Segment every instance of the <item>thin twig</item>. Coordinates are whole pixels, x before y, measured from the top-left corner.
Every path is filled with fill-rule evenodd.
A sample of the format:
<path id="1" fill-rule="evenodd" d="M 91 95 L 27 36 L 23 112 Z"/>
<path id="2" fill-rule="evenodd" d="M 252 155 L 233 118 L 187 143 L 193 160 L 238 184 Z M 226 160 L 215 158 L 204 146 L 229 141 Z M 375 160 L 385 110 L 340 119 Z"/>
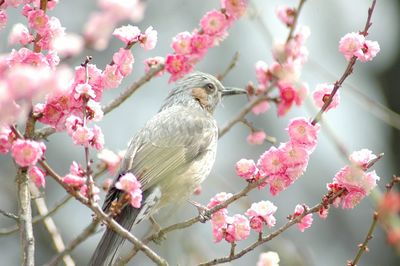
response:
<path id="1" fill-rule="evenodd" d="M 372 222 L 369 229 L 367 234 L 363 243 L 359 245 L 359 249 L 353 261 L 348 262 L 347 266 L 356 266 L 361 257 L 364 252 L 368 250 L 368 246 L 367 248 L 368 243 L 372 238 L 373 237 L 372 235 L 374 231 L 377 224 L 378 217 L 378 213 L 376 212 L 375 211 L 372 218 Z"/>
<path id="2" fill-rule="evenodd" d="M 286 40 L 286 44 L 287 43 L 293 38 L 294 31 L 296 27 L 298 21 L 299 15 L 303 6 L 305 2 L 305 0 L 300 0 L 299 3 L 299 4 L 296 10 L 293 23 L 290 28 L 290 31 Z"/>
<path id="3" fill-rule="evenodd" d="M 323 113 L 326 111 L 333 100 L 333 98 L 348 76 L 352 74 L 354 65 L 355 65 L 357 58 L 356 56 L 353 56 L 350 60 L 345 70 L 340 79 L 335 82 L 332 91 L 322 107 L 321 108 L 317 114 L 313 119 L 311 123 L 314 125 L 321 119 Z M 371 21 L 372 16 L 374 8 L 375 8 L 376 0 L 373 0 L 371 7 L 368 10 L 368 15 L 366 23 L 364 29 L 360 34 L 366 36 L 368 35 L 368 31 L 372 24 Z"/>
<path id="4" fill-rule="evenodd" d="M 261 95 L 254 98 L 245 105 L 237 115 L 232 118 L 223 126 L 219 129 L 219 138 L 220 138 L 226 134 L 233 126 L 243 120 L 244 117 L 250 112 L 252 108 L 263 101 L 267 100 L 270 98 L 269 97 L 265 95 Z"/>
<path id="5" fill-rule="evenodd" d="M 161 63 L 156 66 L 152 68 L 143 76 L 124 91 L 116 98 L 104 106 L 103 105 L 102 111 L 103 109 L 104 114 L 106 114 L 110 112 L 121 104 L 126 100 L 137 90 L 143 85 L 149 81 L 161 71 L 165 68 L 164 64 Z"/>
<path id="6" fill-rule="evenodd" d="M 49 234 L 56 252 L 59 253 L 65 249 L 64 242 L 58 229 L 53 219 L 49 216 L 45 218 L 44 217 L 43 222 L 45 227 Z M 49 212 L 45 199 L 37 196 L 40 195 L 40 192 L 36 186 L 31 184 L 30 187 L 31 193 L 33 197 L 37 197 L 34 200 L 36 206 L 39 213 L 42 217 L 46 216 Z M 70 255 L 62 256 L 63 261 L 66 266 L 75 266 L 75 263 Z"/>
<path id="7" fill-rule="evenodd" d="M 239 52 L 235 52 L 235 53 L 230 62 L 230 63 L 224 71 L 223 73 L 218 75 L 217 78 L 221 81 L 225 79 L 225 78 L 229 73 L 237 64 L 239 57 Z"/>
<path id="8" fill-rule="evenodd" d="M 271 233 L 264 237 L 260 238 L 252 244 L 232 256 L 231 254 L 228 256 L 211 260 L 211 261 L 199 264 L 198 266 L 206 266 L 215 265 L 235 260 L 243 256 L 262 244 L 269 241 L 282 233 L 288 229 L 295 224 L 296 224 L 305 216 L 309 214 L 318 212 L 323 205 L 326 204 L 321 202 L 310 209 L 305 211 L 299 216 L 297 216 L 289 221 L 284 225 L 279 228 L 275 231 Z M 332 195 L 329 201 L 331 203 L 345 191 L 341 190 L 336 193 Z"/>
<path id="9" fill-rule="evenodd" d="M 60 253 L 56 255 L 46 264 L 44 265 L 49 266 L 56 266 L 63 257 L 69 255 L 76 247 L 87 239 L 94 234 L 99 223 L 99 221 L 97 220 L 93 220 L 85 229 L 64 248 Z"/>
<path id="10" fill-rule="evenodd" d="M 0 213 L 7 217 L 12 219 L 16 221 L 17 222 L 19 221 L 19 217 L 17 215 L 10 212 L 5 211 L 1 209 L 0 208 Z"/>
<path id="11" fill-rule="evenodd" d="M 80 194 L 79 192 L 73 189 L 66 184 L 62 182 L 62 178 L 50 167 L 46 161 L 42 160 L 40 162 L 41 165 L 54 180 L 66 189 L 66 191 L 75 197 L 79 201 L 85 205 L 89 208 L 94 212 L 98 219 L 107 224 L 108 227 L 113 230 L 121 236 L 129 241 L 135 245 L 139 249 L 145 253 L 148 258 L 158 265 L 168 265 L 168 263 L 151 249 L 128 231 L 117 222 L 111 217 L 105 213 L 103 211 L 96 203 L 92 204 L 93 205 L 88 204 L 88 199 Z"/>

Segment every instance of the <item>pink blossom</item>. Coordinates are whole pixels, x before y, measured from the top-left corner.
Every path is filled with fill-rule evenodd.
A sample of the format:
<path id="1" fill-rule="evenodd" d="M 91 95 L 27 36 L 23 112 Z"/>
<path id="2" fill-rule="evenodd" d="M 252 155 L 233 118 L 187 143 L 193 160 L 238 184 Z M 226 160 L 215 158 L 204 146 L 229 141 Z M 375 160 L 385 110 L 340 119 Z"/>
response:
<path id="1" fill-rule="evenodd" d="M 134 22 L 142 21 L 145 8 L 145 4 L 140 1 L 135 0 L 133 1 L 108 0 L 99 0 L 98 3 L 103 12 L 107 14 L 110 13 L 114 17 L 114 21 L 116 22 L 128 19 Z"/>
<path id="2" fill-rule="evenodd" d="M 118 67 L 119 66 L 115 64 L 113 65 L 107 65 L 103 73 L 103 83 L 105 88 L 117 88 L 120 84 L 123 78 L 123 76 L 119 70 Z"/>
<path id="3" fill-rule="evenodd" d="M 64 176 L 62 181 L 67 184 L 74 187 L 78 187 L 79 188 L 85 184 L 86 180 L 86 178 L 72 174 L 66 174 L 68 175 Z"/>
<path id="4" fill-rule="evenodd" d="M 356 151 L 350 154 L 349 159 L 351 162 L 359 166 L 364 169 L 368 164 L 371 161 L 377 158 L 377 156 L 367 149 L 362 149 L 358 151 Z"/>
<path id="5" fill-rule="evenodd" d="M 12 148 L 11 146 L 12 154 L 12 155 L 15 160 L 17 164 L 23 167 L 32 166 L 36 164 L 39 159 L 43 156 L 43 146 L 38 142 L 30 140 L 29 140 L 18 139 L 13 142 Z"/>
<path id="6" fill-rule="evenodd" d="M 139 40 L 140 44 L 144 49 L 146 51 L 154 49 L 156 45 L 157 41 L 157 31 L 152 28 L 154 27 L 150 26 L 145 30 L 145 33 L 141 35 L 140 34 Z"/>
<path id="7" fill-rule="evenodd" d="M 268 176 L 272 175 L 283 174 L 286 169 L 287 166 L 285 161 L 285 156 L 284 152 L 280 149 L 278 149 L 275 147 L 271 147 L 271 148 L 262 154 L 259 159 L 257 164 L 259 168 L 263 171 L 264 174 Z"/>
<path id="8" fill-rule="evenodd" d="M 221 7 L 225 9 L 226 13 L 231 16 L 232 16 L 237 19 L 238 18 L 242 16 L 245 12 L 247 7 L 247 0 L 221 0 Z"/>
<path id="9" fill-rule="evenodd" d="M 98 150 L 102 150 L 104 146 L 104 135 L 102 132 L 100 127 L 96 125 L 95 124 L 92 130 L 93 134 L 93 138 L 90 141 L 91 146 Z"/>
<path id="10" fill-rule="evenodd" d="M 276 11 L 277 16 L 282 23 L 289 27 L 293 25 L 295 16 L 296 14 L 296 9 L 292 7 L 284 6 L 279 6 Z"/>
<path id="11" fill-rule="evenodd" d="M 272 202 L 268 201 L 261 201 L 257 203 L 252 203 L 251 207 L 247 210 L 245 214 L 250 217 L 250 224 L 253 229 L 258 232 L 262 232 L 262 226 L 261 228 L 259 223 L 261 219 L 263 224 L 264 223 L 270 228 L 274 226 L 276 222 L 276 220 L 274 216 L 273 216 L 277 209 L 277 208 Z"/>
<path id="12" fill-rule="evenodd" d="M 309 121 L 304 118 L 297 118 L 291 120 L 287 129 L 289 134 L 290 140 L 294 145 L 299 145 L 303 147 L 309 151 L 313 151 L 317 143 L 317 136 L 319 129 L 319 125 L 312 125 Z"/>
<path id="13" fill-rule="evenodd" d="M 172 40 L 172 47 L 176 54 L 190 54 L 192 51 L 191 40 L 192 42 L 192 34 L 186 31 L 185 32 L 181 32 L 176 35 Z"/>
<path id="14" fill-rule="evenodd" d="M 304 230 L 310 227 L 311 227 L 313 221 L 312 214 L 313 213 L 310 213 L 306 215 L 297 223 L 298 227 L 301 232 L 304 232 Z M 309 208 L 305 205 L 303 205 L 297 204 L 299 205 L 296 205 L 294 214 L 293 216 L 294 218 L 299 216 L 303 214 L 304 210 L 304 206 L 307 208 Z"/>
<path id="15" fill-rule="evenodd" d="M 82 166 L 75 161 L 74 160 L 70 166 L 70 173 L 79 177 L 83 177 L 86 176 L 85 170 L 82 167 Z"/>
<path id="16" fill-rule="evenodd" d="M 279 82 L 278 85 L 280 96 L 280 101 L 278 104 L 278 116 L 282 116 L 286 114 L 290 109 L 294 103 L 299 102 L 298 97 L 297 91 L 293 85 L 289 83 L 285 82 Z"/>
<path id="17" fill-rule="evenodd" d="M 75 88 L 75 92 L 74 97 L 76 99 L 87 99 L 92 98 L 92 99 L 96 97 L 95 93 L 90 84 L 85 83 L 83 84 L 77 84 Z"/>
<path id="18" fill-rule="evenodd" d="M 217 36 L 224 34 L 228 26 L 228 21 L 225 16 L 225 15 L 221 13 L 222 12 L 216 10 L 212 10 L 212 11 L 207 12 L 203 17 L 200 22 L 200 25 L 203 31 L 207 34 L 212 36 L 216 35 Z"/>
<path id="19" fill-rule="evenodd" d="M 122 159 L 121 156 L 120 156 L 112 151 L 107 149 L 103 149 L 100 153 L 98 153 L 97 157 L 106 164 L 107 168 L 110 173 L 110 174 L 114 176 L 116 174 Z"/>
<path id="20" fill-rule="evenodd" d="M 28 173 L 29 176 L 36 186 L 37 188 L 44 187 L 45 187 L 46 180 L 45 179 L 45 172 L 41 169 L 35 166 L 33 166 L 29 168 Z"/>
<path id="21" fill-rule="evenodd" d="M 85 43 L 84 44 L 84 39 L 80 35 L 73 33 L 68 33 L 64 35 L 59 35 L 54 38 L 53 38 L 51 46 L 58 54 L 58 55 L 62 57 L 67 58 L 73 57 L 78 55 L 83 51 Z"/>
<path id="22" fill-rule="evenodd" d="M 292 142 L 288 142 L 283 144 L 278 148 L 283 151 L 283 160 L 288 167 L 291 167 L 304 166 L 304 169 L 307 165 L 309 160 L 309 153 L 306 149 L 301 146 L 297 145 L 294 145 Z"/>
<path id="23" fill-rule="evenodd" d="M 118 67 L 118 69 L 122 75 L 123 76 L 125 77 L 131 73 L 134 61 L 134 58 L 130 49 L 128 49 L 120 48 L 118 52 L 113 55 L 113 61 Z"/>
<path id="24" fill-rule="evenodd" d="M 231 197 L 232 197 L 232 193 L 220 192 L 210 199 L 210 201 L 206 207 L 210 209 L 221 203 L 225 201 Z"/>
<path id="25" fill-rule="evenodd" d="M 46 32 L 49 28 L 49 19 L 48 17 L 43 10 L 39 9 L 35 9 L 37 10 L 33 10 L 28 13 L 28 19 L 29 27 L 33 28 L 35 30 L 40 34 L 45 34 Z"/>
<path id="26" fill-rule="evenodd" d="M 252 132 L 247 138 L 247 142 L 252 145 L 258 145 L 263 144 L 266 137 L 266 133 L 263 131 L 255 131 L 257 132 Z"/>
<path id="27" fill-rule="evenodd" d="M 71 115 L 66 119 L 65 124 L 66 129 L 69 136 L 72 136 L 73 134 L 78 128 L 83 126 L 83 123 L 81 118 L 74 115 Z"/>
<path id="28" fill-rule="evenodd" d="M 90 98 L 86 105 L 87 116 L 88 118 L 89 119 L 93 121 L 99 121 L 103 118 L 104 114 L 104 113 L 100 104 L 100 103 L 95 101 L 91 99 Z"/>
<path id="29" fill-rule="evenodd" d="M 156 57 L 148 58 L 144 61 L 145 67 L 145 72 L 147 73 L 150 69 L 159 65 L 159 64 L 163 64 L 165 60 L 163 57 L 157 56 Z M 162 76 L 164 72 L 164 70 L 157 72 L 156 76 Z"/>
<path id="30" fill-rule="evenodd" d="M 263 113 L 264 113 L 269 110 L 270 106 L 269 102 L 267 101 L 263 101 L 259 103 L 252 108 L 252 110 L 253 114 L 258 115 L 262 114 Z"/>
<path id="31" fill-rule="evenodd" d="M 344 36 L 341 39 L 339 43 L 339 50 L 345 57 L 348 61 L 354 56 L 358 53 L 362 52 L 361 50 L 365 41 L 365 37 L 362 35 L 358 33 L 352 32 L 353 33 L 348 33 Z"/>
<path id="32" fill-rule="evenodd" d="M 273 77 L 270 71 L 269 70 L 268 65 L 263 61 L 257 61 L 255 65 L 256 74 L 257 80 L 260 85 L 265 88 L 269 86 L 269 82 L 271 81 Z"/>
<path id="33" fill-rule="evenodd" d="M 165 63 L 165 70 L 171 74 L 171 76 L 168 82 L 172 82 L 177 80 L 185 75 L 191 71 L 193 67 L 189 61 L 188 57 L 184 55 L 176 55 L 178 54 L 171 55 L 171 54 L 167 56 Z"/>
<path id="34" fill-rule="evenodd" d="M 104 50 L 107 46 L 111 35 L 116 24 L 115 17 L 112 13 L 108 12 L 96 12 L 91 14 L 87 22 L 84 27 L 84 33 L 85 43 L 90 47 L 97 50 Z M 124 30 L 120 30 L 117 32 L 118 38 L 125 42 L 129 40 L 132 36 L 125 34 Z M 140 34 L 139 28 L 137 33 L 135 30 L 135 34 Z M 130 1 L 118 1 L 121 2 L 132 2 Z"/>
<path id="35" fill-rule="evenodd" d="M 6 26 L 8 18 L 7 13 L 4 11 L 6 10 L 0 9 L 0 30 L 2 30 Z"/>
<path id="36" fill-rule="evenodd" d="M 328 99 L 330 96 L 332 92 L 334 86 L 331 84 L 329 85 L 325 83 L 323 83 L 317 85 L 315 90 L 313 93 L 314 104 L 319 108 L 323 108 L 322 107 Z M 340 90 L 338 90 L 332 99 L 332 101 L 326 110 L 327 111 L 335 108 L 339 105 L 340 101 Z"/>
<path id="37" fill-rule="evenodd" d="M 5 154 L 11 149 L 13 141 L 15 140 L 15 135 L 11 130 L 9 127 L 0 127 L 0 153 Z"/>
<path id="38" fill-rule="evenodd" d="M 280 259 L 278 253 L 272 251 L 268 251 L 270 252 L 261 253 L 259 257 L 259 259 L 256 265 L 257 266 L 279 266 Z"/>
<path id="39" fill-rule="evenodd" d="M 257 168 L 253 160 L 242 159 L 238 161 L 235 166 L 236 174 L 246 180 L 253 179 L 253 175 L 256 173 L 257 169 Z"/>
<path id="40" fill-rule="evenodd" d="M 361 62 L 366 62 L 370 61 L 377 55 L 380 50 L 380 46 L 379 46 L 378 42 L 374 41 L 366 40 L 363 44 L 362 48 L 356 51 L 354 54 Z"/>
<path id="41" fill-rule="evenodd" d="M 130 199 L 130 203 L 133 207 L 138 208 L 140 208 L 142 199 L 142 194 L 141 185 L 140 183 L 132 173 L 126 173 L 125 175 L 121 176 L 118 180 L 115 185 L 116 188 L 125 192 L 129 195 Z"/>
<path id="42" fill-rule="evenodd" d="M 199 57 L 202 57 L 213 44 L 213 38 L 206 34 L 199 34 L 198 32 L 194 32 L 192 35 L 191 42 L 192 55 Z"/>
<path id="43" fill-rule="evenodd" d="M 282 191 L 288 187 L 293 182 L 291 178 L 285 173 L 281 173 L 283 174 L 272 174 L 268 176 L 267 182 L 270 186 L 270 193 L 273 195 L 271 196 L 275 196 Z"/>
<path id="44" fill-rule="evenodd" d="M 77 145 L 81 145 L 85 147 L 88 147 L 90 142 L 94 136 L 94 134 L 92 130 L 90 130 L 90 128 L 82 126 L 80 126 L 73 132 L 72 136 L 73 142 Z"/>
<path id="45" fill-rule="evenodd" d="M 250 226 L 249 221 L 245 216 L 238 214 L 237 214 L 233 216 L 233 223 L 229 225 L 228 226 L 226 232 L 228 234 L 232 236 L 233 236 L 233 241 L 238 241 L 246 239 L 249 236 L 250 232 Z M 227 242 L 232 242 L 230 241 L 226 238 Z"/>
<path id="46" fill-rule="evenodd" d="M 91 188 L 93 189 L 92 192 L 93 193 L 92 195 L 94 202 L 98 202 L 100 199 L 99 192 L 100 194 L 100 189 L 96 186 L 95 185 Z M 85 184 L 80 187 L 80 192 L 83 196 L 88 197 L 88 188 Z"/>
<path id="47" fill-rule="evenodd" d="M 32 42 L 34 39 L 33 35 L 30 34 L 29 31 L 25 25 L 21 23 L 18 23 L 13 26 L 9 35 L 8 40 L 9 44 L 12 45 L 19 44 L 24 46 Z"/>
<path id="48" fill-rule="evenodd" d="M 129 25 L 125 26 L 122 26 L 114 30 L 113 35 L 117 38 L 119 39 L 127 45 L 129 45 L 132 43 L 137 42 L 141 32 L 139 28 L 135 26 Z"/>

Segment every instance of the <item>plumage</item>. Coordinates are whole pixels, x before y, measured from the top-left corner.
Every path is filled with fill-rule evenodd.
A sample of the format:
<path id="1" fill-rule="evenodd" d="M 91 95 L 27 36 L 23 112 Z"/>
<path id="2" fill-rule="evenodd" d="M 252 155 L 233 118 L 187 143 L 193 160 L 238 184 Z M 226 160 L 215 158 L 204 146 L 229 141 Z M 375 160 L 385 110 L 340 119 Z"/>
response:
<path id="1" fill-rule="evenodd" d="M 143 195 L 142 206 L 139 210 L 127 205 L 115 218 L 121 225 L 128 229 L 166 205 L 184 200 L 190 197 L 194 190 L 209 174 L 215 159 L 218 136 L 218 128 L 212 114 L 219 102 L 225 89 L 219 81 L 209 74 L 197 72 L 190 75 L 177 84 L 165 101 L 161 109 L 135 136 L 131 141 L 117 177 L 114 181 L 114 185 L 120 176 L 128 172 L 133 173 L 142 185 Z M 117 252 L 123 241 L 115 232 L 107 229 L 100 242 L 89 265 L 111 265 L 115 260 Z M 121 196 L 123 192 L 116 189 L 113 185 L 107 195 L 103 207 L 104 211 L 109 212 L 112 202 Z"/>

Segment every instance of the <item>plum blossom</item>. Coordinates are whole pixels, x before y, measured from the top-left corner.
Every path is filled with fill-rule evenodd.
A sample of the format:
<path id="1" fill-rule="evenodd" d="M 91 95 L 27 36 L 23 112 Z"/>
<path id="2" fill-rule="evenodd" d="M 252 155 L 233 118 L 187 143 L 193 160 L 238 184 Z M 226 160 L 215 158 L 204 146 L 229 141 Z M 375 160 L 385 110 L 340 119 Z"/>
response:
<path id="1" fill-rule="evenodd" d="M 279 18 L 282 23 L 289 27 L 293 25 L 295 16 L 296 14 L 296 9 L 292 7 L 284 6 L 279 6 L 276 10 L 277 17 Z"/>
<path id="2" fill-rule="evenodd" d="M 203 17 L 200 22 L 200 25 L 203 31 L 207 34 L 211 36 L 220 36 L 225 33 L 225 32 L 228 27 L 228 21 L 225 16 L 225 15 L 221 13 L 222 12 L 216 10 L 212 10 L 212 11 L 207 12 Z"/>
<path id="3" fill-rule="evenodd" d="M 145 67 L 145 72 L 147 73 L 153 67 L 155 67 L 159 65 L 159 64 L 163 64 L 165 61 L 165 59 L 163 57 L 157 56 L 156 57 L 148 58 L 144 61 Z M 155 75 L 158 76 L 162 76 L 164 72 L 165 71 L 160 71 Z"/>
<path id="4" fill-rule="evenodd" d="M 115 175 L 116 174 L 122 159 L 122 156 L 119 154 L 117 154 L 112 151 L 107 149 L 103 149 L 100 153 L 98 153 L 97 157 L 106 164 L 107 168 L 111 175 Z"/>
<path id="5" fill-rule="evenodd" d="M 339 43 L 339 50 L 345 57 L 348 61 L 354 56 L 355 56 L 355 53 L 360 51 L 363 46 L 363 44 L 365 41 L 365 37 L 362 35 L 358 33 L 352 32 L 353 33 L 348 33 L 344 36 L 341 39 Z"/>
<path id="6" fill-rule="evenodd" d="M 132 43 L 137 42 L 139 37 L 141 33 L 139 28 L 135 26 L 129 25 L 125 26 L 122 26 L 114 30 L 113 35 L 117 38 L 123 42 L 127 45 L 129 45 Z"/>
<path id="7" fill-rule="evenodd" d="M 93 132 L 90 128 L 82 126 L 80 126 L 72 133 L 72 137 L 73 141 L 76 145 L 81 145 L 85 147 L 88 147 L 92 138 L 94 137 L 94 133 Z"/>
<path id="8" fill-rule="evenodd" d="M 29 167 L 28 174 L 30 178 L 36 186 L 37 188 L 44 187 L 45 187 L 46 182 L 45 177 L 45 172 L 41 169 L 36 166 Z"/>
<path id="9" fill-rule="evenodd" d="M 315 90 L 313 93 L 314 104 L 319 108 L 323 108 L 322 107 L 330 96 L 334 87 L 333 83 L 329 85 L 325 83 L 323 83 L 317 85 Z M 338 90 L 332 99 L 332 101 L 326 110 L 327 111 L 335 108 L 339 105 L 340 101 L 340 90 Z"/>
<path id="10" fill-rule="evenodd" d="M 119 178 L 115 185 L 116 188 L 125 192 L 126 192 L 129 197 L 130 201 L 130 204 L 135 208 L 141 208 L 142 196 L 141 184 L 140 183 L 135 176 L 131 173 L 127 173 L 125 174 Z"/>
<path id="11" fill-rule="evenodd" d="M 253 175 L 257 172 L 257 168 L 255 162 L 252 160 L 242 159 L 238 161 L 235 166 L 236 174 L 246 180 L 253 179 Z"/>
<path id="12" fill-rule="evenodd" d="M 14 25 L 11 30 L 8 39 L 8 43 L 11 45 L 19 44 L 24 46 L 30 43 L 34 40 L 34 38 L 32 34 L 30 34 L 28 29 L 25 25 L 21 23 L 18 23 Z"/>
<path id="13" fill-rule="evenodd" d="M 152 28 L 154 27 L 150 26 L 145 30 L 144 34 L 140 35 L 139 40 L 140 44 L 144 49 L 146 51 L 154 49 L 156 45 L 157 41 L 157 31 Z"/>
<path id="14" fill-rule="evenodd" d="M 252 203 L 251 207 L 247 210 L 245 214 L 250 217 L 250 224 L 251 228 L 258 232 L 262 232 L 262 228 L 263 224 L 265 224 L 270 228 L 274 226 L 276 222 L 276 220 L 274 216 L 273 216 L 277 209 L 277 208 L 272 202 L 268 201 L 261 201 L 257 203 Z"/>
<path id="15" fill-rule="evenodd" d="M 178 33 L 175 37 L 173 37 L 172 43 L 172 47 L 176 54 L 189 54 L 192 52 L 192 48 L 191 44 L 192 40 L 192 34 L 186 31 Z"/>
<path id="16" fill-rule="evenodd" d="M 279 266 L 280 259 L 278 253 L 271 251 L 267 252 L 265 252 L 260 254 L 259 259 L 256 265 L 257 266 Z"/>
<path id="17" fill-rule="evenodd" d="M 266 133 L 263 131 L 255 131 L 257 132 L 252 132 L 247 138 L 247 142 L 252 145 L 258 145 L 263 144 L 266 137 Z"/>
<path id="18" fill-rule="evenodd" d="M 313 213 L 309 213 L 302 218 L 301 219 L 297 224 L 300 231 L 303 232 L 304 232 L 304 230 L 310 227 L 311 227 L 313 221 L 312 214 Z M 294 215 L 293 213 L 293 218 L 295 218 L 303 214 L 304 210 L 304 207 L 309 208 L 307 207 L 309 206 L 297 204 L 299 205 L 296 205 Z"/>
<path id="19" fill-rule="evenodd" d="M 120 71 L 119 68 L 119 66 L 115 64 L 111 65 L 107 65 L 103 73 L 103 83 L 105 88 L 116 88 L 120 85 L 123 78 L 123 76 Z"/>
<path id="20" fill-rule="evenodd" d="M 36 142 L 31 140 L 18 139 L 13 142 L 11 149 L 12 153 L 12 156 L 18 165 L 24 167 L 31 166 L 35 165 L 38 161 L 38 160 L 42 158 L 44 151 L 45 148 L 43 143 Z"/>
<path id="21" fill-rule="evenodd" d="M 270 106 L 269 102 L 267 101 L 263 101 L 259 103 L 252 108 L 252 113 L 256 115 L 260 115 L 260 114 L 264 113 L 269 110 Z"/>
<path id="22" fill-rule="evenodd" d="M 247 0 L 221 0 L 221 7 L 224 8 L 226 13 L 236 19 L 237 19 L 242 16 L 243 16 L 246 10 L 248 2 Z"/>
<path id="23" fill-rule="evenodd" d="M 312 125 L 309 121 L 304 118 L 297 118 L 291 120 L 287 129 L 289 134 L 290 140 L 293 144 L 302 146 L 309 151 L 313 151 L 317 143 L 317 136 L 319 129 L 319 125 Z"/>
<path id="24" fill-rule="evenodd" d="M 365 169 L 369 162 L 377 158 L 377 156 L 367 149 L 362 149 L 358 151 L 356 151 L 350 154 L 349 159 L 351 162 L 357 165 L 363 169 Z"/>
<path id="25" fill-rule="evenodd" d="M 380 50 L 380 47 L 378 43 L 379 42 L 367 40 L 363 43 L 363 45 L 361 49 L 356 51 L 354 55 L 362 62 L 366 62 L 370 61 L 377 55 Z"/>
<path id="26" fill-rule="evenodd" d="M 225 233 L 225 240 L 230 243 L 246 239 L 249 236 L 250 232 L 250 225 L 249 220 L 244 216 L 239 214 L 235 214 L 232 218 L 230 223 L 228 223 Z"/>
<path id="27" fill-rule="evenodd" d="M 114 53 L 113 57 L 113 61 L 118 67 L 119 72 L 125 77 L 131 73 L 132 71 L 132 67 L 134 62 L 134 58 L 130 49 L 128 49 L 120 48 L 118 52 Z"/>
<path id="28" fill-rule="evenodd" d="M 12 146 L 12 144 L 15 139 L 16 138 L 14 133 L 13 133 L 9 127 L 0 127 L 0 153 L 4 154 L 8 153 Z"/>
<path id="29" fill-rule="evenodd" d="M 6 26 L 8 18 L 7 13 L 6 14 L 5 10 L 1 9 L 0 12 L 0 30 L 2 30 Z"/>
<path id="30" fill-rule="evenodd" d="M 174 55 L 168 55 L 165 62 L 165 67 L 166 71 L 170 73 L 171 75 L 169 82 L 173 82 L 182 77 L 188 73 L 192 70 L 193 66 L 194 65 L 190 64 L 188 56 L 176 54 Z"/>
<path id="31" fill-rule="evenodd" d="M 93 200 L 94 202 L 98 202 L 100 199 L 99 192 L 100 194 L 100 189 L 96 186 L 94 184 L 92 191 L 93 195 L 92 193 Z M 80 192 L 83 196 L 88 197 L 88 188 L 86 184 L 85 184 L 80 187 Z"/>

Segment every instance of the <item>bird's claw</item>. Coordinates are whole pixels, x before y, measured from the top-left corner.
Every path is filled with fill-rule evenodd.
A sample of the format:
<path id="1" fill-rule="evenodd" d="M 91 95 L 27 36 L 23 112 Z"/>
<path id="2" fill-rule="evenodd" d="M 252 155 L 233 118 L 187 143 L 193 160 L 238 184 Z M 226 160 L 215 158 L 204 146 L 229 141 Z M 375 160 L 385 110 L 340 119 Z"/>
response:
<path id="1" fill-rule="evenodd" d="M 205 206 L 204 206 L 199 203 L 193 201 L 189 201 L 190 203 L 196 207 L 199 213 L 199 221 L 202 223 L 204 223 L 211 219 L 211 214 L 209 213 L 209 209 Z"/>

